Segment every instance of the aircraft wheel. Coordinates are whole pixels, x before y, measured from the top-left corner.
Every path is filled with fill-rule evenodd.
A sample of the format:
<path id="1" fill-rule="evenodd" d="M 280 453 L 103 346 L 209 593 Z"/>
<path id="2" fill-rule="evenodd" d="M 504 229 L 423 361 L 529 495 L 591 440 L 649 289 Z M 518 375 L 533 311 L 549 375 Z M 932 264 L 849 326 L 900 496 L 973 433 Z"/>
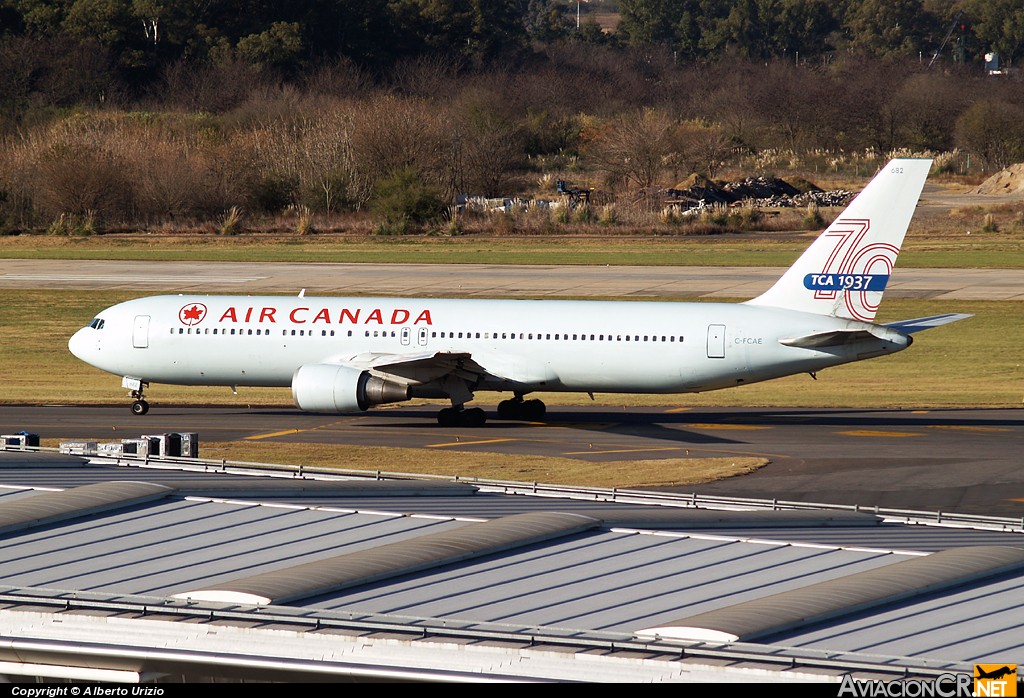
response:
<path id="1" fill-rule="evenodd" d="M 519 408 L 522 403 L 514 400 L 502 400 L 497 407 L 497 414 L 500 419 L 511 420 L 519 418 L 520 414 L 520 410 Z"/>
<path id="2" fill-rule="evenodd" d="M 149 410 L 148 402 L 140 399 L 133 402 L 131 406 L 131 410 L 133 414 L 137 416 L 141 416 L 147 414 Z"/>
<path id="3" fill-rule="evenodd" d="M 543 418 L 546 412 L 546 405 L 540 400 L 528 400 L 523 402 L 520 409 L 521 418 L 530 421 L 537 421 Z"/>
<path id="4" fill-rule="evenodd" d="M 443 427 L 448 427 L 455 426 L 458 421 L 458 412 L 453 408 L 445 408 L 438 411 L 437 418 L 438 424 Z"/>
<path id="5" fill-rule="evenodd" d="M 470 427 L 480 427 L 484 425 L 486 421 L 486 414 L 483 409 L 477 408 L 465 410 L 459 414 L 459 421 L 460 425 Z"/>

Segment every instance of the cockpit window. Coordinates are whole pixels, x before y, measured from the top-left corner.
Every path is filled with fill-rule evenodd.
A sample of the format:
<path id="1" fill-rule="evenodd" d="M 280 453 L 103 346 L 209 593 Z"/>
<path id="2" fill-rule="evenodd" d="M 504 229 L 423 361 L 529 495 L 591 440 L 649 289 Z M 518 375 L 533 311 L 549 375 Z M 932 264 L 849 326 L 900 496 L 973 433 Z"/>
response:
<path id="1" fill-rule="evenodd" d="M 99 330 L 103 329 L 105 322 L 103 319 L 97 317 L 97 318 L 93 319 L 91 323 L 89 323 L 88 327 Z"/>

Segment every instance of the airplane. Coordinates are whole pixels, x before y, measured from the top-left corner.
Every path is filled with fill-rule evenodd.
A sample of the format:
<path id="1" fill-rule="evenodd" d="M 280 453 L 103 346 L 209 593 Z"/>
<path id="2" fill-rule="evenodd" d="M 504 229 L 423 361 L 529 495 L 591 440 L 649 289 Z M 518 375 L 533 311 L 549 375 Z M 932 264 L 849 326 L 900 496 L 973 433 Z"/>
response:
<path id="1" fill-rule="evenodd" d="M 800 373 L 815 375 L 824 368 L 899 352 L 910 346 L 914 333 L 970 316 L 950 314 L 883 324 L 873 322 L 931 165 L 928 159 L 896 159 L 887 164 L 770 289 L 754 299 L 740 303 L 448 299 L 278 296 L 168 295 L 135 299 L 106 308 L 69 339 L 69 350 L 82 361 L 119 376 L 133 399 L 132 413 L 143 416 L 150 409 L 143 392 L 152 383 L 217 386 L 291 386 L 294 402 L 302 410 L 320 413 L 348 413 L 416 398 L 448 399 L 451 404 L 436 415 L 441 426 L 483 426 L 487 416 L 481 407 L 466 408 L 478 391 L 511 392 L 497 407 L 498 418 L 537 421 L 547 412 L 542 400 L 523 398 L 534 392 L 683 394 L 728 388 Z"/>
<path id="2" fill-rule="evenodd" d="M 991 679 L 997 680 L 1007 676 L 1016 675 L 1017 671 L 1015 666 L 1011 668 L 1009 665 L 1005 665 L 990 672 L 987 672 L 981 668 L 981 665 L 975 665 L 976 678 Z"/>

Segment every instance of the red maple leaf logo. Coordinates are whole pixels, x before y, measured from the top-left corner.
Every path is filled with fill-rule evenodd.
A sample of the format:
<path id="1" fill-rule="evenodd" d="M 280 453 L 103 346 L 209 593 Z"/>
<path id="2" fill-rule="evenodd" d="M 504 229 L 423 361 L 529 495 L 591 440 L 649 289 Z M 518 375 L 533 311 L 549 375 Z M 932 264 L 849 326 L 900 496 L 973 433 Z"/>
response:
<path id="1" fill-rule="evenodd" d="M 207 313 L 207 309 L 205 305 L 201 304 L 190 304 L 182 307 L 179 311 L 179 320 L 184 324 L 188 326 L 193 326 L 200 323 Z"/>

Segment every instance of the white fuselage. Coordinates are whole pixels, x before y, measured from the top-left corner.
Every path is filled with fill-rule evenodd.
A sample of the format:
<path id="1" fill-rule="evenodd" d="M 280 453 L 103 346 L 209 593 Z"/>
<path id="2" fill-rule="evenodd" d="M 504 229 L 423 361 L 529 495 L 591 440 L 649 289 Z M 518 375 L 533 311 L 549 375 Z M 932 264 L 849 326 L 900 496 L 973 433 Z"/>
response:
<path id="1" fill-rule="evenodd" d="M 440 354 L 466 354 L 488 374 L 473 386 L 474 390 L 678 393 L 719 389 L 822 368 L 898 351 L 909 345 L 908 337 L 893 331 L 883 332 L 885 339 L 872 338 L 821 348 L 786 346 L 779 341 L 834 330 L 872 328 L 877 333 L 885 328 L 853 320 L 742 304 L 701 303 L 355 298 L 258 296 L 158 296 L 129 301 L 109 308 L 71 338 L 68 346 L 75 355 L 102 370 L 148 382 L 195 385 L 289 386 L 301 365 L 363 362 L 375 355 L 413 357 Z M 429 385 L 433 374 L 417 370 L 414 360 L 409 366 L 388 372 L 413 385 Z"/>

